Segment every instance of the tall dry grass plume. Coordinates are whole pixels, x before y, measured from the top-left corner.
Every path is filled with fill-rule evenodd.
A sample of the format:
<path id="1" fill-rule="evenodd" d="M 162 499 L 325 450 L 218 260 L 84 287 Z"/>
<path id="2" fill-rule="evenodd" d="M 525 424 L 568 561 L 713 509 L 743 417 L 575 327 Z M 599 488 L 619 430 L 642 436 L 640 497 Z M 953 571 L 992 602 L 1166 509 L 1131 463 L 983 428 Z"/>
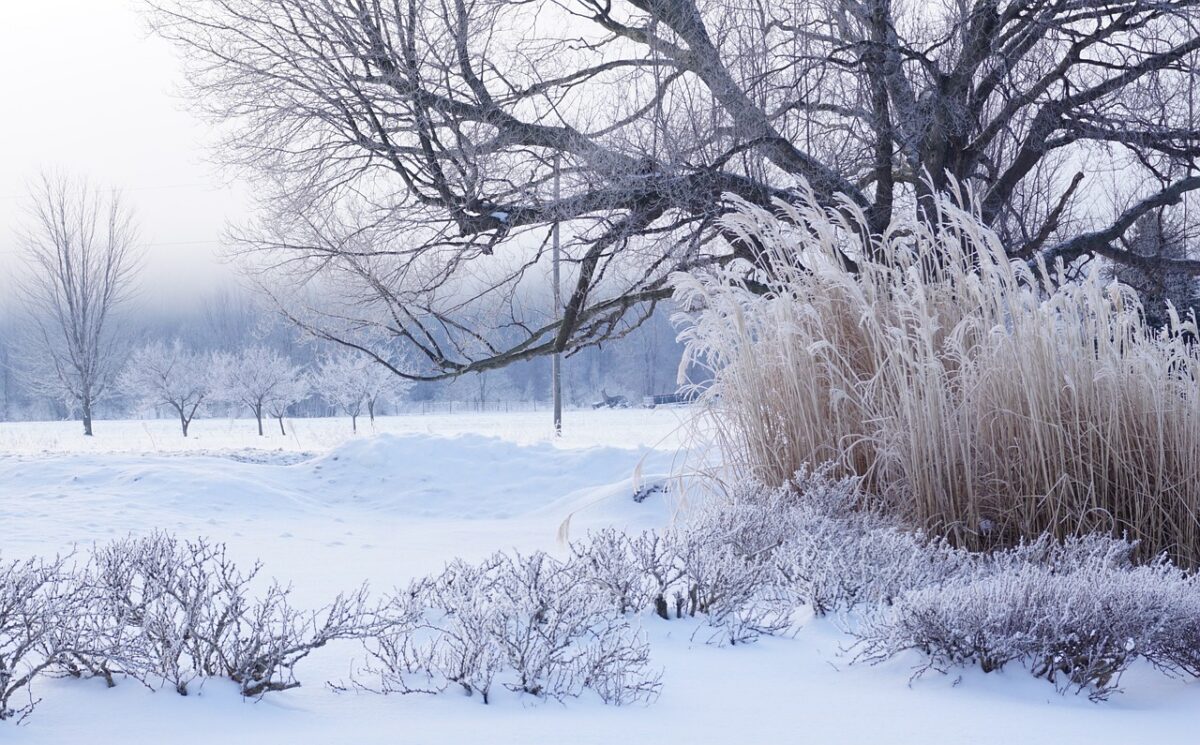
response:
<path id="1" fill-rule="evenodd" d="M 937 201 L 937 221 L 898 221 L 883 235 L 866 240 L 865 220 L 848 202 L 839 210 L 824 209 L 803 189 L 796 204 L 777 204 L 777 215 L 735 200 L 725 228 L 764 252 L 754 292 L 746 287 L 746 263 L 709 275 L 675 277 L 687 352 L 681 369 L 704 369 L 712 384 L 703 393 L 727 453 L 740 473 L 772 485 L 784 482 L 802 466 L 833 461 L 842 471 L 861 476 L 872 494 L 921 529 L 946 536 L 960 545 L 983 549 L 1048 532 L 1059 537 L 1097 531 L 1139 539 L 1144 555 L 1165 551 L 1187 567 L 1200 565 L 1200 396 L 1194 319 L 1181 320 L 1173 312 L 1170 330 L 1149 329 L 1136 296 L 1129 288 L 1103 281 L 1098 267 L 1070 282 L 1057 270 L 1009 261 L 996 236 L 950 196 Z M 838 254 L 854 258 L 858 271 L 846 269 Z"/>

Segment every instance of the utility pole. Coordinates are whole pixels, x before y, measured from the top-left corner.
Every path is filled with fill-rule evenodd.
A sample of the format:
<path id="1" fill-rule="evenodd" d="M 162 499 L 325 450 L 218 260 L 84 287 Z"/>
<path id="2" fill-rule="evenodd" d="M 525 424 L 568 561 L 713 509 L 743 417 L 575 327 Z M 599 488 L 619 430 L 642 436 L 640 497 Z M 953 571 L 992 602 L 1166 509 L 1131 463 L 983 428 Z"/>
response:
<path id="1" fill-rule="evenodd" d="M 555 318 L 561 322 L 560 259 L 560 233 L 558 216 L 556 214 L 553 226 L 552 253 L 552 265 L 553 301 Z M 561 366 L 561 353 L 556 349 L 552 356 L 552 390 L 554 431 L 556 437 L 560 437 L 562 433 Z M 556 153 L 554 159 L 554 178 L 553 195 L 556 206 L 560 198 L 560 154 Z"/>
<path id="2" fill-rule="evenodd" d="M 1190 69 L 1188 89 L 1188 128 L 1192 130 L 1196 129 L 1195 96 L 1195 85 L 1197 73 L 1195 65 L 1196 61 L 1196 55 L 1193 51 Z M 1190 192 L 1184 192 L 1182 196 L 1183 202 L 1184 226 L 1184 240 L 1190 243 L 1192 236 L 1191 216 L 1189 208 L 1190 202 Z M 1196 167 L 1195 158 L 1188 161 L 1186 176 L 1192 176 Z"/>

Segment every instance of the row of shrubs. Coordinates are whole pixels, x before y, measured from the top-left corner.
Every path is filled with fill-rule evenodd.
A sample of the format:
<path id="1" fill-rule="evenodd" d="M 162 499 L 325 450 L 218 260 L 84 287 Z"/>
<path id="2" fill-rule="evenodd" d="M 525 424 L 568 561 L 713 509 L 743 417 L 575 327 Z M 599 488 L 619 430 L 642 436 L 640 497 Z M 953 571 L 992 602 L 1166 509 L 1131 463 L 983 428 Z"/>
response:
<path id="1" fill-rule="evenodd" d="M 185 695 L 206 678 L 230 679 L 250 698 L 297 687 L 296 664 L 335 639 L 361 643 L 366 661 L 334 688 L 393 693 L 464 691 L 488 702 L 497 686 L 520 694 L 562 700 L 590 692 L 611 705 L 652 701 L 661 688 L 640 623 L 645 619 L 697 619 L 693 639 L 730 646 L 793 630 L 811 615 L 837 614 L 855 639 L 854 659 L 877 663 L 914 650 L 927 660 L 923 670 L 974 664 L 989 672 L 1017 663 L 1063 691 L 1078 690 L 1100 700 L 1116 690 L 1122 673 L 1139 658 L 1174 675 L 1200 676 L 1200 588 L 1194 578 L 1165 559 L 1134 564 L 1135 544 L 1098 535 L 1059 542 L 1049 536 L 992 553 L 974 553 L 902 528 L 893 518 L 872 508 L 857 479 L 802 472 L 785 489 L 745 488 L 709 502 L 674 528 L 631 535 L 604 529 L 572 543 L 567 557 L 499 553 L 477 564 L 454 560 L 441 572 L 375 600 L 363 589 L 340 595 L 318 612 L 295 609 L 287 587 L 257 581 L 258 564 L 244 571 L 227 558 L 224 546 L 157 533 L 96 547 L 83 556 L 0 564 L 0 719 L 25 717 L 36 703 L 31 688 L 42 676 L 99 677 L 112 686 L 125 679 Z"/>
<path id="2" fill-rule="evenodd" d="M 293 667 L 312 651 L 336 639 L 359 637 L 369 632 L 366 589 L 340 596 L 319 612 L 304 612 L 291 605 L 290 589 L 271 582 L 258 596 L 250 592 L 260 568 L 257 564 L 244 571 L 228 558 L 224 546 L 203 540 L 181 541 L 162 532 L 141 538 L 130 538 L 95 547 L 83 557 L 72 555 L 51 560 L 36 558 L 0 564 L 0 719 L 23 718 L 37 705 L 31 687 L 40 676 L 95 677 L 113 686 L 121 679 L 133 679 L 153 689 L 168 688 L 187 696 L 196 682 L 210 677 L 234 680 L 245 696 L 258 696 L 299 686 Z"/>
<path id="3" fill-rule="evenodd" d="M 187 695 L 209 678 L 235 681 L 244 697 L 255 697 L 300 686 L 295 666 L 317 649 L 337 640 L 358 640 L 372 660 L 355 672 L 352 680 L 332 687 L 390 692 L 440 692 L 453 684 L 488 701 L 495 681 L 515 692 L 559 700 L 593 690 L 605 702 L 618 704 L 649 700 L 659 691 L 658 674 L 649 667 L 649 648 L 628 617 L 578 583 L 573 564 L 559 562 L 543 553 L 496 556 L 476 566 L 455 560 L 441 574 L 423 579 L 389 597 L 371 599 L 365 587 L 338 596 L 318 611 L 302 611 L 291 603 L 291 588 L 259 580 L 260 564 L 244 570 L 228 557 L 224 546 L 203 540 L 183 541 L 163 532 L 97 546 L 81 555 L 0 563 L 0 719 L 23 719 L 35 708 L 34 685 L 43 677 L 100 678 L 112 687 L 125 679 Z"/>

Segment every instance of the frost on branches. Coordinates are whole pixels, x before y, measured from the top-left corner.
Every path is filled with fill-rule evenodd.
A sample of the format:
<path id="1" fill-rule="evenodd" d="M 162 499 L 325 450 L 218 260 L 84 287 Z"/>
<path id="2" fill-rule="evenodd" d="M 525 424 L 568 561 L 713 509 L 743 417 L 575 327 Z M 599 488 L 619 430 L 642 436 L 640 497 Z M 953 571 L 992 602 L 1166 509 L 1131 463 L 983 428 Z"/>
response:
<path id="1" fill-rule="evenodd" d="M 135 350 L 131 355 L 118 379 L 118 385 L 126 394 L 148 407 L 167 406 L 178 416 L 183 436 L 187 437 L 190 424 L 202 406 L 212 397 L 215 381 L 212 372 L 212 357 L 187 348 L 178 338 L 169 344 L 159 341 L 148 344 Z"/>
<path id="2" fill-rule="evenodd" d="M 412 386 L 412 382 L 398 376 L 394 372 L 367 355 L 347 350 L 340 350 L 329 354 L 320 361 L 311 376 L 311 386 L 323 399 L 340 413 L 350 417 L 353 431 L 357 433 L 357 419 L 365 412 L 373 423 L 379 405 L 386 401 L 398 398 Z"/>
<path id="3" fill-rule="evenodd" d="M 453 686 L 488 703 L 497 683 L 512 692 L 557 700 L 575 698 L 590 690 L 611 705 L 653 700 L 659 689 L 658 673 L 649 666 L 649 648 L 631 620 L 579 579 L 575 563 L 559 561 L 541 552 L 526 556 L 497 554 L 477 565 L 454 561 L 439 575 L 416 584 L 391 599 L 383 613 L 383 632 L 366 643 L 372 661 L 359 673 L 358 687 L 389 693 L 439 692 Z"/>
<path id="4" fill-rule="evenodd" d="M 220 353 L 214 356 L 213 369 L 217 388 L 221 399 L 247 407 L 256 418 L 260 437 L 263 433 L 263 416 L 278 413 L 281 429 L 283 412 L 291 405 L 303 399 L 307 394 L 301 369 L 286 357 L 271 349 L 261 346 L 255 346 L 243 350 L 237 354 Z"/>

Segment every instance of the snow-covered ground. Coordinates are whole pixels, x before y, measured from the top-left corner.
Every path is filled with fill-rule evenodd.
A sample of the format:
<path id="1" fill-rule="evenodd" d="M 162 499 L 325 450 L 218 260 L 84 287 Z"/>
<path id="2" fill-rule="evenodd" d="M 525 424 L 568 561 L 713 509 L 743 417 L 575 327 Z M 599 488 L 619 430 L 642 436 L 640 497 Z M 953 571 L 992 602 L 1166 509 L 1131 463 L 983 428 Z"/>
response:
<path id="1" fill-rule="evenodd" d="M 351 437 L 347 420 L 297 420 L 287 436 L 256 437 L 252 421 L 197 421 L 187 442 L 167 422 L 97 422 L 97 438 L 85 440 L 71 423 L 0 425 L 0 548 L 6 558 L 70 550 L 70 546 L 158 528 L 225 541 L 238 559 L 264 561 L 264 574 L 294 584 L 297 602 L 314 605 L 365 580 L 381 591 L 433 570 L 455 555 L 476 559 L 498 549 L 563 551 L 555 534 L 569 515 L 572 535 L 607 524 L 637 529 L 665 525 L 682 502 L 679 488 L 637 504 L 631 497 L 635 483 L 664 478 L 681 464 L 683 411 L 568 411 L 565 438 L 552 442 L 546 413 L 394 417 Z M 852 665 L 842 650 L 848 639 L 830 622 L 811 622 L 795 638 L 767 639 L 745 647 L 717 649 L 691 639 L 695 623 L 642 620 L 663 678 L 662 696 L 652 705 L 617 708 L 586 698 L 559 705 L 503 694 L 491 705 L 451 693 L 437 697 L 334 693 L 324 682 L 345 680 L 358 649 L 352 644 L 332 645 L 300 665 L 302 688 L 249 702 L 228 685 L 210 681 L 194 697 L 147 691 L 131 681 L 108 691 L 100 682 L 42 681 L 36 692 L 45 699 L 23 727 L 0 723 L 0 741 L 18 743 L 515 743 L 708 742 L 987 743 L 1193 743 L 1200 720 L 1200 687 L 1136 668 L 1124 681 L 1127 692 L 1099 705 L 1077 696 L 1062 696 L 1016 669 L 1000 674 L 931 675 L 908 685 L 915 657 L 877 667 Z"/>
<path id="2" fill-rule="evenodd" d="M 270 452 L 318 454 L 349 440 L 376 433 L 439 435 L 478 434 L 524 445 L 552 441 L 551 412 L 547 410 L 504 413 L 415 414 L 377 418 L 373 425 L 365 415 L 358 420 L 359 435 L 353 434 L 349 417 L 285 419 L 286 435 L 281 435 L 276 421 L 264 421 L 264 436 L 259 437 L 254 419 L 195 419 L 186 438 L 181 437 L 179 423 L 171 418 L 95 422 L 96 437 L 84 437 L 78 421 L 34 422 L 0 422 L 0 453 L 107 453 L 118 452 L 159 453 L 251 451 L 242 455 L 269 457 Z M 661 407 L 657 409 L 565 410 L 563 436 L 555 441 L 560 447 L 598 446 L 676 448 L 688 434 L 688 409 Z"/>

